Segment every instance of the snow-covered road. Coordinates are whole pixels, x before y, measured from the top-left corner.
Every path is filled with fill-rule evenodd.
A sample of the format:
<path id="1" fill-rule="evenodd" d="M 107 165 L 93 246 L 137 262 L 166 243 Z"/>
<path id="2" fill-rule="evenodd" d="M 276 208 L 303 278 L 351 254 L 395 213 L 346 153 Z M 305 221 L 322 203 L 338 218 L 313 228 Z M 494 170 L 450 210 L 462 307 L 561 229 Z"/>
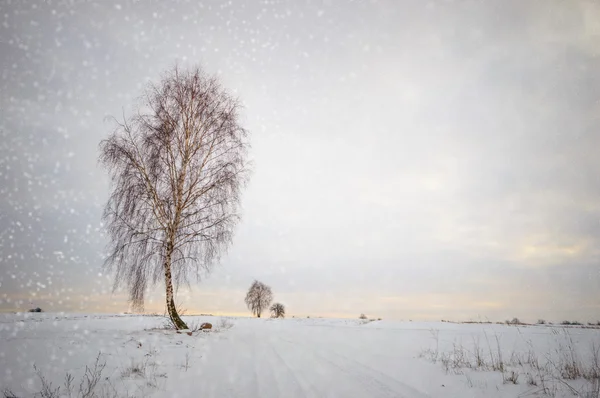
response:
<path id="1" fill-rule="evenodd" d="M 244 327 L 237 327 L 211 345 L 205 356 L 206 363 L 211 364 L 203 369 L 203 382 L 199 390 L 202 396 L 221 397 L 229 396 L 268 397 L 408 397 L 420 398 L 429 397 L 427 393 L 419 389 L 409 375 L 402 372 L 410 366 L 411 356 L 403 357 L 394 351 L 393 358 L 383 355 L 384 341 L 378 341 L 369 329 L 345 328 L 345 338 L 340 337 L 339 328 L 328 325 L 313 325 L 296 322 L 262 321 L 246 322 Z M 360 351 L 378 351 L 377 355 L 366 356 L 360 355 Z M 222 381 L 224 371 L 229 379 L 226 383 Z M 383 360 L 378 361 L 376 356 L 381 356 Z"/>

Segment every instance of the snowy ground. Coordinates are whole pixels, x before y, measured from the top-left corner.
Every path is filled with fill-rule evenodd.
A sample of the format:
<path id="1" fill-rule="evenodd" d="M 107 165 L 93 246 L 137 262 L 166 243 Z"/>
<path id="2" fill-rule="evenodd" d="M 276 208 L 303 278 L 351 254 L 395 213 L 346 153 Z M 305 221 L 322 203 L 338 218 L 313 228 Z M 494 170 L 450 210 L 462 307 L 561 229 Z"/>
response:
<path id="1" fill-rule="evenodd" d="M 41 390 L 41 382 L 34 369 L 34 365 L 54 389 L 61 386 L 58 396 L 65 393 L 65 374 L 72 373 L 75 396 L 87 366 L 91 368 L 100 352 L 100 363 L 106 365 L 94 390 L 98 396 L 211 397 L 508 397 L 553 395 L 558 397 L 572 395 L 571 388 L 590 392 L 594 384 L 582 378 L 559 380 L 562 360 L 571 356 L 584 372 L 592 362 L 592 343 L 600 344 L 600 330 L 541 326 L 518 327 L 501 325 L 375 321 L 367 323 L 357 320 L 323 319 L 272 319 L 185 317 L 188 324 L 209 321 L 216 327 L 212 332 L 199 332 L 189 336 L 162 329 L 164 319 L 160 317 L 117 315 L 65 315 L 42 313 L 0 315 L 0 392 L 9 389 L 19 397 L 29 397 Z M 532 367 L 533 357 L 548 365 Z M 493 370 L 493 365 L 501 361 L 503 370 Z M 481 352 L 481 364 L 475 364 L 476 353 Z M 517 376 L 516 384 L 510 379 L 514 372 Z"/>

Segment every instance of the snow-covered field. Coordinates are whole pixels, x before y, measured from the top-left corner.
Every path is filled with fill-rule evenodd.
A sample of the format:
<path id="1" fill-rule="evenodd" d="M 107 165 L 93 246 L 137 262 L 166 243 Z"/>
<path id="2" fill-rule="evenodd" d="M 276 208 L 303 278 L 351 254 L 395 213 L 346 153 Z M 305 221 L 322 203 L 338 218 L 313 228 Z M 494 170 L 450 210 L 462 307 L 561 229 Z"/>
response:
<path id="1" fill-rule="evenodd" d="M 61 388 L 55 396 L 68 396 L 65 378 L 68 373 L 72 375 L 72 396 L 82 396 L 77 392 L 90 386 L 85 371 L 93 384 L 99 374 L 91 396 L 186 397 L 507 397 L 552 395 L 559 397 L 573 395 L 573 389 L 588 393 L 596 387 L 590 373 L 593 369 L 593 344 L 600 347 L 600 330 L 543 326 L 511 326 L 491 324 L 432 323 L 330 319 L 267 319 L 200 317 L 183 317 L 190 324 L 207 321 L 215 325 L 211 332 L 198 332 L 190 336 L 163 329 L 163 317 L 124 315 L 42 314 L 6 314 L 0 316 L 0 386 L 3 392 L 9 390 L 19 397 L 29 397 L 42 390 L 42 382 L 33 365 L 53 389 Z M 568 372 L 570 363 L 581 371 L 581 376 L 570 380 Z M 98 368 L 93 367 L 98 357 Z"/>

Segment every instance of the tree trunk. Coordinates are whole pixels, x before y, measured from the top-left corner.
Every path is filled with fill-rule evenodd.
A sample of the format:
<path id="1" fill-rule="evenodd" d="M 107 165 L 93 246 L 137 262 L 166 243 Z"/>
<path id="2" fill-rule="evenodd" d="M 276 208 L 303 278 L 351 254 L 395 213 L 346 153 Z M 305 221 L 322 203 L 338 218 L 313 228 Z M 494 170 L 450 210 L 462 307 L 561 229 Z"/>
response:
<path id="1" fill-rule="evenodd" d="M 168 253 L 164 263 L 165 273 L 166 300 L 167 311 L 171 320 L 173 324 L 177 330 L 188 329 L 188 326 L 182 320 L 177 312 L 174 300 L 173 288 L 171 270 L 171 255 L 172 254 Z"/>
<path id="2" fill-rule="evenodd" d="M 257 317 L 260 318 L 261 316 L 260 312 L 259 314 L 258 312 Z"/>

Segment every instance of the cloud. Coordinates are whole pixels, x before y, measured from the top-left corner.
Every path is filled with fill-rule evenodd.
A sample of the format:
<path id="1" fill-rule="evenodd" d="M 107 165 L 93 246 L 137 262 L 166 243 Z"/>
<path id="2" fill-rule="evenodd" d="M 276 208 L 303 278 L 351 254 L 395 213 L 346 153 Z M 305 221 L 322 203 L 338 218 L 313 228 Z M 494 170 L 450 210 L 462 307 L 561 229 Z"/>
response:
<path id="1" fill-rule="evenodd" d="M 96 161 L 98 144 L 112 128 L 104 116 L 129 114 L 143 86 L 177 61 L 186 66 L 200 61 L 244 101 L 247 126 L 252 133 L 254 174 L 243 198 L 243 220 L 224 262 L 187 296 L 180 292 L 184 300 L 212 311 L 244 312 L 243 293 L 254 277 L 266 281 L 297 313 L 348 315 L 372 310 L 386 317 L 509 316 L 523 301 L 529 303 L 519 317 L 562 316 L 575 307 L 582 317 L 595 315 L 594 300 L 598 287 L 600 197 L 598 120 L 600 5 L 584 0 L 569 2 L 506 1 L 499 3 L 389 2 L 311 5 L 295 3 L 192 7 L 188 4 L 129 3 L 118 9 L 97 4 L 10 5 L 1 47 L 0 114 L 0 222 L 6 227 L 0 236 L 0 284 L 13 297 L 40 294 L 38 284 L 52 280 L 57 290 L 75 285 L 100 297 L 110 291 L 110 280 L 100 272 L 105 241 L 99 218 L 110 185 Z M 161 286 L 157 286 L 152 305 L 161 306 Z"/>

